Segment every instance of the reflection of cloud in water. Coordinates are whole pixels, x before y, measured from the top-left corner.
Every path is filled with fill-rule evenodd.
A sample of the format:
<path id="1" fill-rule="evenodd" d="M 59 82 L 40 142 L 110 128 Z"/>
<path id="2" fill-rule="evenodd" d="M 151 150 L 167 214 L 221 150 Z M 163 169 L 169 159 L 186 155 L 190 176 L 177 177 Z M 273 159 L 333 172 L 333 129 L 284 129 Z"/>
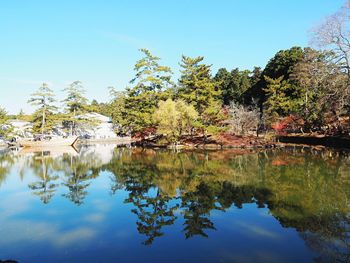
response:
<path id="1" fill-rule="evenodd" d="M 93 213 L 95 214 L 90 214 L 86 216 L 83 218 L 86 222 L 93 223 L 98 223 L 104 221 L 105 217 L 105 215 L 101 213 Z"/>
<path id="2" fill-rule="evenodd" d="M 0 218 L 2 219 L 20 214 L 30 209 L 30 202 L 33 198 L 29 196 L 28 197 L 28 192 L 19 192 L 7 196 L 5 197 L 1 197 L 0 210 Z"/>
<path id="3" fill-rule="evenodd" d="M 263 228 L 258 226 L 241 222 L 238 222 L 237 224 L 238 226 L 243 228 L 245 234 L 251 235 L 268 238 L 277 239 L 281 238 L 281 236 L 276 233 Z"/>
<path id="4" fill-rule="evenodd" d="M 80 242 L 84 240 L 92 239 L 96 234 L 96 233 L 97 232 L 92 229 L 85 227 L 81 227 L 83 228 L 78 228 L 73 230 L 64 232 L 59 234 L 54 242 L 56 245 L 63 246 L 67 246 L 78 241 Z"/>
<path id="5" fill-rule="evenodd" d="M 107 201 L 100 199 L 96 199 L 92 201 L 92 204 L 95 206 L 96 210 L 100 211 L 105 212 L 109 211 L 111 208 L 111 204 L 105 202 Z"/>
<path id="6" fill-rule="evenodd" d="M 61 231 L 57 225 L 50 224 L 45 222 L 37 222 L 29 220 L 13 220 L 9 221 L 1 222 L 1 227 L 0 232 L 1 236 L 6 236 L 6 239 L 0 239 L 0 246 L 5 247 L 14 243 L 19 242 L 37 242 L 42 241 L 49 242 L 55 246 L 68 246 L 76 242 L 82 242 L 94 238 L 97 234 L 95 230 L 86 227 L 82 227 L 70 230 L 65 231 Z"/>
<path id="7" fill-rule="evenodd" d="M 223 251 L 221 258 L 223 258 L 223 261 L 236 262 L 245 263 L 258 262 L 265 263 L 263 262 L 270 263 L 277 263 L 286 262 L 286 260 L 280 257 L 280 256 L 273 252 L 263 251 L 251 251 L 247 253 L 238 254 L 240 253 L 238 252 L 234 252 L 225 251 L 224 253 Z"/>

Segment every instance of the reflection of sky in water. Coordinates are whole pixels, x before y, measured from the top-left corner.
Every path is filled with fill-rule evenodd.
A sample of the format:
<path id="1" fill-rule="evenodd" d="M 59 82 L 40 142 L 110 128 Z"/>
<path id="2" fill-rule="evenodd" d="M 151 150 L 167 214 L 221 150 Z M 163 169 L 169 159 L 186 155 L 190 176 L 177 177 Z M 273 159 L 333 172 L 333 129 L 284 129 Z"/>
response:
<path id="1" fill-rule="evenodd" d="M 38 179 L 30 169 L 26 170 L 22 180 L 18 173 L 18 167 L 14 166 L 0 188 L 0 259 L 14 259 L 23 262 L 49 262 L 149 262 L 288 262 L 311 262 L 316 254 L 309 249 L 300 235 L 294 228 L 284 228 L 278 220 L 270 214 L 268 208 L 258 208 L 256 203 L 243 204 L 242 210 L 232 206 L 225 211 L 211 210 L 208 215 L 216 228 L 204 230 L 209 237 L 196 236 L 186 239 L 184 233 L 184 212 L 183 208 L 174 209 L 174 214 L 177 218 L 172 225 L 165 226 L 161 229 L 164 235 L 155 239 L 152 245 L 146 246 L 141 243 L 146 239 L 143 235 L 139 233 L 136 225 L 137 217 L 131 210 L 135 208 L 132 204 L 124 202 L 129 196 L 129 192 L 124 189 L 119 190 L 112 196 L 111 191 L 111 171 L 100 171 L 99 177 L 89 180 L 90 184 L 87 188 L 87 194 L 82 205 L 78 206 L 71 202 L 63 196 L 68 190 L 59 179 L 59 186 L 54 196 L 48 204 L 43 204 L 38 197 L 31 192 L 27 185 Z M 169 200 L 170 206 L 180 205 L 180 199 Z M 154 198 L 157 194 L 157 190 L 153 187 L 148 196 Z M 105 160 L 109 159 L 104 155 Z"/>

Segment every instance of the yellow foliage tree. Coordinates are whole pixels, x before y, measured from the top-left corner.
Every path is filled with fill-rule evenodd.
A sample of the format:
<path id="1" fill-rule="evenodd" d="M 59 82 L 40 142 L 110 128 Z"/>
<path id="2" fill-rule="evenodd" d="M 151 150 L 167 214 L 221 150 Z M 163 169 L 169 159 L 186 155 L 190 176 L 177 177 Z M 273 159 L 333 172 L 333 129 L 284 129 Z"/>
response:
<path id="1" fill-rule="evenodd" d="M 182 100 L 175 101 L 171 99 L 167 99 L 166 101 L 160 101 L 157 109 L 154 114 L 154 119 L 157 124 L 157 133 L 165 136 L 169 142 L 177 144 L 182 135 L 186 134 L 190 134 L 193 128 L 196 127 L 198 118 L 198 113 L 192 105 L 188 104 Z"/>

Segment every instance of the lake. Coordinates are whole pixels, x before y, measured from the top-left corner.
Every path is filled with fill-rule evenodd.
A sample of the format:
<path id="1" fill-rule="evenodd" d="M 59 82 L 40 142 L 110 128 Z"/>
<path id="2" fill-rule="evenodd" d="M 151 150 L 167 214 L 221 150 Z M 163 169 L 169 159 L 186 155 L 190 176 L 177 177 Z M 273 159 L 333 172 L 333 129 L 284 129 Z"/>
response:
<path id="1" fill-rule="evenodd" d="M 111 145 L 81 146 L 78 152 L 70 148 L 57 149 L 53 152 L 44 151 L 36 152 L 2 150 L 0 156 L 0 260 L 11 259 L 20 262 L 350 262 L 350 257 L 350 200 L 350 155 L 346 152 L 333 151 L 329 149 L 293 148 L 254 151 L 244 150 L 193 151 L 179 151 L 132 148 L 118 148 Z"/>

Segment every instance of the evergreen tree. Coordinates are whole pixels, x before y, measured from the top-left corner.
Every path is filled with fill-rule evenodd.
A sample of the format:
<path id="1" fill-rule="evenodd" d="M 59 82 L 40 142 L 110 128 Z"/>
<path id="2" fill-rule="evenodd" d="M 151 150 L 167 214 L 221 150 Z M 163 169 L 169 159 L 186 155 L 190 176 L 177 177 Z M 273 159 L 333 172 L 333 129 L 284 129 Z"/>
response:
<path id="1" fill-rule="evenodd" d="M 135 86 L 127 88 L 125 97 L 123 102 L 124 104 L 123 114 L 129 128 L 134 132 L 142 131 L 145 128 L 153 126 L 152 116 L 156 108 L 158 103 L 161 99 L 165 99 L 171 96 L 171 90 L 173 86 L 171 79 L 172 72 L 170 68 L 159 64 L 160 58 L 152 55 L 146 48 L 139 50 L 143 53 L 144 57 L 137 62 L 134 69 L 136 73 L 134 78 L 129 82 Z"/>
<path id="2" fill-rule="evenodd" d="M 177 96 L 180 98 L 193 105 L 200 115 L 203 129 L 206 132 L 215 132 L 220 121 L 223 117 L 221 113 L 221 101 L 220 99 L 221 93 L 217 88 L 217 83 L 211 76 L 211 65 L 206 65 L 201 63 L 204 58 L 202 57 L 191 58 L 183 55 L 181 65 L 182 69 L 181 72 L 182 74 L 179 80 L 179 86 L 177 90 Z"/>
<path id="3" fill-rule="evenodd" d="M 42 134 L 49 132 L 53 127 L 57 121 L 54 112 L 56 111 L 57 107 L 52 104 L 55 102 L 53 90 L 48 87 L 49 84 L 43 83 L 36 93 L 31 94 L 32 98 L 28 102 L 33 105 L 38 107 L 38 108 L 33 115 L 33 120 L 32 118 L 33 126 L 33 132 L 36 133 L 40 132 Z"/>
<path id="4" fill-rule="evenodd" d="M 276 120 L 279 117 L 283 117 L 290 113 L 294 111 L 297 102 L 287 95 L 292 88 L 292 85 L 286 81 L 283 81 L 283 76 L 276 79 L 268 78 L 270 77 L 264 76 L 267 83 L 267 88 L 263 90 L 266 92 L 267 98 L 264 104 L 265 110 L 264 108 L 264 113 L 269 120 L 272 121 Z"/>
<path id="5" fill-rule="evenodd" d="M 288 82 L 293 71 L 294 66 L 302 59 L 304 51 L 301 47 L 293 47 L 286 50 L 282 50 L 276 53 L 274 57 L 270 60 L 261 74 L 261 77 L 254 79 L 260 79 L 254 84 L 245 92 L 244 97 L 244 101 L 249 104 L 253 101 L 258 102 L 258 106 L 262 109 L 263 103 L 269 98 L 265 91 L 269 83 L 267 82 L 265 77 L 272 79 L 277 79 L 281 77 L 283 80 Z M 285 94 L 288 96 L 291 94 Z"/>
<path id="6" fill-rule="evenodd" d="M 63 90 L 68 93 L 67 94 L 67 98 L 62 102 L 65 102 L 68 113 L 66 120 L 69 124 L 71 129 L 71 136 L 74 132 L 76 127 L 77 122 L 79 122 L 79 119 L 77 119 L 77 115 L 87 112 L 87 104 L 88 100 L 87 99 L 84 95 L 85 94 L 85 90 L 83 86 L 81 81 L 75 81 L 66 88 Z"/>

